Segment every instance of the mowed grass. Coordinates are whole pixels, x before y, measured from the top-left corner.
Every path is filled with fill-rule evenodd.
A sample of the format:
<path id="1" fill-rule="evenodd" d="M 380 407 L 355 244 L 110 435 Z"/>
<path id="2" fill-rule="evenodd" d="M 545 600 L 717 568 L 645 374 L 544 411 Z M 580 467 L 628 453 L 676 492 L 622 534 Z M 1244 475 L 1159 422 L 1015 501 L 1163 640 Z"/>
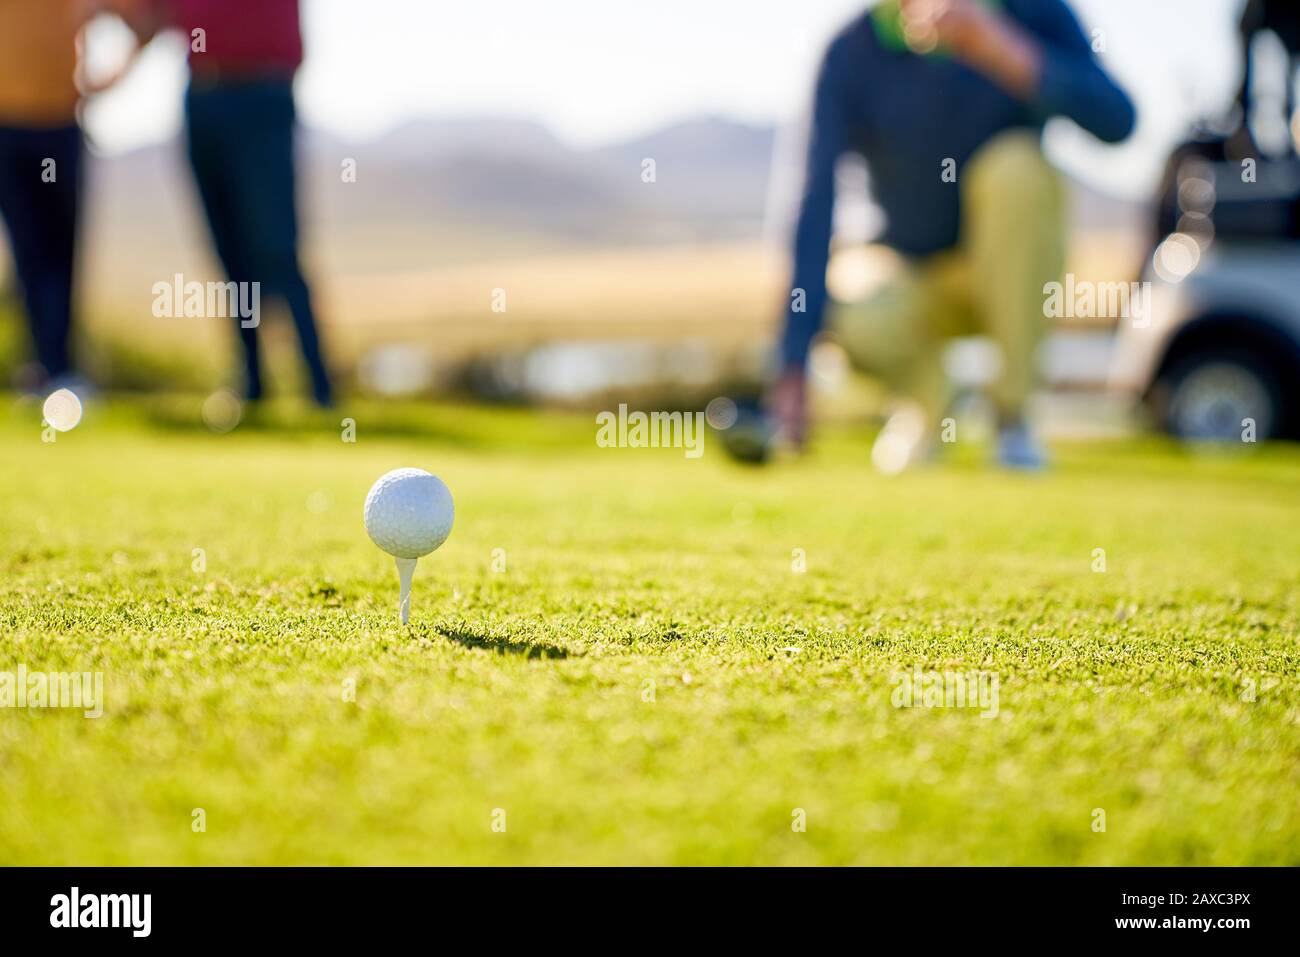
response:
<path id="1" fill-rule="evenodd" d="M 675 450 L 597 450 L 594 419 L 451 407 L 349 408 L 287 428 L 279 417 L 222 437 L 195 427 L 198 403 L 98 406 L 77 430 L 45 444 L 30 405 L 0 415 L 0 670 L 102 671 L 105 716 L 37 709 L 0 710 L 0 864 L 1300 864 L 1300 456 L 1294 448 L 1199 458 L 1156 442 L 1060 446 L 1050 476 L 1008 477 L 985 467 L 971 449 L 950 465 L 891 482 L 868 470 L 868 434 L 828 432 L 808 458 L 761 472 L 730 466 L 714 445 L 696 462 Z M 419 565 L 411 627 L 396 624 L 396 571 L 364 535 L 360 508 L 369 485 L 384 471 L 412 464 L 442 475 L 456 495 L 457 526 L 445 547 Z M 895 673 L 915 668 L 996 672 L 999 710 L 894 708 Z M 341 442 L 338 419 L 357 419 L 356 444 Z"/>

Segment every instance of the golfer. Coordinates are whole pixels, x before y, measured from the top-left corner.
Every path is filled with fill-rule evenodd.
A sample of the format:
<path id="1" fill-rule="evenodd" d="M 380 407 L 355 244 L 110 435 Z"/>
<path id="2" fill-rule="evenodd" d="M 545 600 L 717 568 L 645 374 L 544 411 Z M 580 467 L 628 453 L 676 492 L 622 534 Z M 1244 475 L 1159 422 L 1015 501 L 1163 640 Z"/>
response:
<path id="1" fill-rule="evenodd" d="M 138 8 L 130 19 L 143 47 L 161 28 L 177 27 L 188 41 L 191 81 L 185 98 L 186 130 L 189 158 L 217 252 L 231 282 L 260 283 L 260 298 L 283 301 L 292 316 L 310 379 L 313 398 L 321 407 L 332 404 L 332 387 L 323 356 L 310 290 L 300 265 L 294 137 L 297 123 L 292 83 L 303 60 L 299 0 L 136 0 Z M 241 321 L 237 325 L 244 356 L 245 397 L 253 402 L 264 397 L 257 324 Z"/>
<path id="2" fill-rule="evenodd" d="M 1041 130 L 1047 119 L 1063 115 L 1105 142 L 1123 141 L 1134 127 L 1134 108 L 1094 57 L 1093 44 L 1062 0 L 882 0 L 836 35 L 824 58 L 816 85 L 805 184 L 795 235 L 792 289 L 779 347 L 780 373 L 766 400 L 777 427 L 795 446 L 804 443 L 807 427 L 805 370 L 812 341 L 827 326 L 857 366 L 878 375 L 913 398 L 921 413 L 890 420 L 877 442 L 876 463 L 890 472 L 912 464 L 934 449 L 947 396 L 940 352 L 945 338 L 980 333 L 995 339 L 1004 359 L 994 393 L 999 415 L 998 457 L 1008 467 L 1034 469 L 1046 460 L 1026 417 L 1026 401 L 1035 383 L 1035 351 L 1045 327 L 1043 286 L 1061 276 L 1065 230 L 1063 183 L 1041 150 Z M 888 220 L 882 242 L 900 254 L 896 271 L 865 301 L 827 304 L 826 278 L 838 160 L 849 152 L 865 156 L 875 200 Z"/>

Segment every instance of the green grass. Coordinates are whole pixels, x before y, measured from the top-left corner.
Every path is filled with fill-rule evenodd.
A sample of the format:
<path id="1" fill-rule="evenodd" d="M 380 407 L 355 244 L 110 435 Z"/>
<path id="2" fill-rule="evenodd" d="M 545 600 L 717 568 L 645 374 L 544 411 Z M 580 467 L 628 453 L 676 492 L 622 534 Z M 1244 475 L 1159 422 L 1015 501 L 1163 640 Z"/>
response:
<path id="1" fill-rule="evenodd" d="M 829 433 L 809 458 L 760 473 L 729 466 L 714 445 L 696 462 L 675 451 L 596 449 L 593 419 L 477 409 L 361 406 L 292 430 L 282 413 L 226 437 L 193 428 L 194 402 L 100 407 L 75 431 L 44 444 L 30 405 L 0 416 L 0 668 L 103 672 L 107 713 L 95 721 L 69 711 L 0 709 L 0 864 L 466 863 L 977 864 L 1300 864 L 1300 481 L 1296 449 L 1263 449 L 1237 457 L 1195 457 L 1155 442 L 1060 446 L 1057 470 L 1041 478 L 1004 477 L 965 455 L 952 465 L 890 482 L 869 472 L 865 434 Z M 450 542 L 418 569 L 412 626 L 396 625 L 396 572 L 363 533 L 360 504 L 375 477 L 402 464 L 430 468 L 453 488 L 459 516 Z M 1000 710 L 893 708 L 894 672 L 914 667 L 995 671 Z M 355 415 L 359 441 L 341 443 L 336 419 Z M 807 573 L 792 572 L 793 549 L 806 550 Z M 792 831 L 794 809 L 806 811 L 807 832 Z M 206 571 L 192 571 L 193 549 L 205 549 Z M 206 832 L 192 831 L 193 809 L 205 810 Z M 1096 548 L 1105 548 L 1107 571 L 1092 571 Z M 491 829 L 496 808 L 506 810 L 506 832 Z M 1094 808 L 1106 811 L 1106 831 L 1093 831 Z"/>

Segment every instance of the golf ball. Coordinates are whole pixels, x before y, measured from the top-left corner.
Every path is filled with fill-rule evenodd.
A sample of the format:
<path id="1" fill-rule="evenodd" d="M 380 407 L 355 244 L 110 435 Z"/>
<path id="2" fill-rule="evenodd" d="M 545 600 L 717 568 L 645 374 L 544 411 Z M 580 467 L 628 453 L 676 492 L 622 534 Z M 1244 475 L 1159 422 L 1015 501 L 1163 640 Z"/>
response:
<path id="1" fill-rule="evenodd" d="M 454 504 L 448 487 L 436 476 L 418 468 L 403 468 L 386 473 L 371 487 L 364 504 L 364 524 L 371 539 L 384 551 L 398 558 L 417 559 L 437 549 L 449 536 L 454 521 Z"/>

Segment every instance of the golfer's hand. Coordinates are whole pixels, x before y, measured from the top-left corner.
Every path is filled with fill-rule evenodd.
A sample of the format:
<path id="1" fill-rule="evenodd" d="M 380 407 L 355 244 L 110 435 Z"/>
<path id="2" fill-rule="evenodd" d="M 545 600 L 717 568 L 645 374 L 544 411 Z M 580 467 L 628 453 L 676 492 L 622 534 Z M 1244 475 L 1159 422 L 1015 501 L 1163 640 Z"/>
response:
<path id="1" fill-rule="evenodd" d="M 941 0 L 933 6 L 932 23 L 938 43 L 960 58 L 970 55 L 990 44 L 995 44 L 1000 40 L 998 14 L 973 0 Z"/>
<path id="2" fill-rule="evenodd" d="M 936 44 L 993 80 L 1018 97 L 1029 98 L 1037 88 L 1042 64 L 1042 52 L 1036 41 L 1000 12 L 974 0 L 902 0 L 904 16 L 921 35 L 931 37 Z"/>
<path id="3" fill-rule="evenodd" d="M 768 415 L 773 419 L 781 439 L 796 448 L 801 448 L 806 444 L 808 427 L 806 375 L 802 369 L 791 369 L 782 374 L 769 391 L 766 401 Z"/>

